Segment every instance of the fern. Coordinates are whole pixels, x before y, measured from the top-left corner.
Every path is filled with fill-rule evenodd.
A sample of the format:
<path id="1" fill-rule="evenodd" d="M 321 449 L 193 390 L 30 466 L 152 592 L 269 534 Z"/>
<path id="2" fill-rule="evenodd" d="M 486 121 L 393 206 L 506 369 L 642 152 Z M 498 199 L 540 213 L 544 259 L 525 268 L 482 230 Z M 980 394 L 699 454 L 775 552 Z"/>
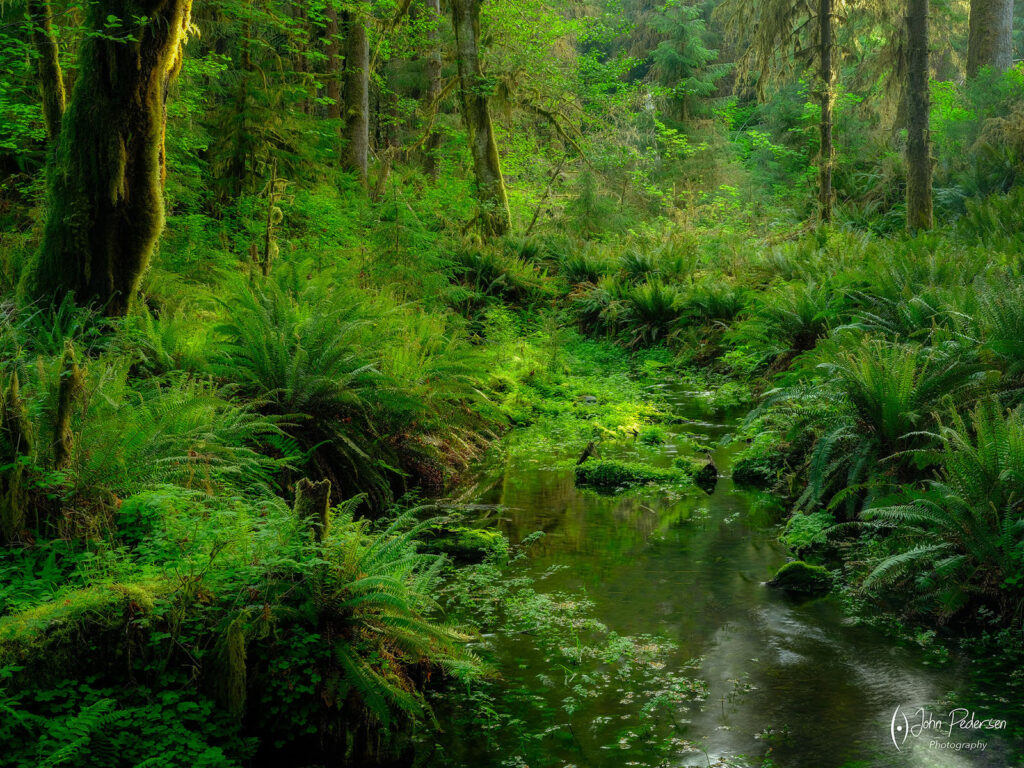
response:
<path id="1" fill-rule="evenodd" d="M 969 420 L 955 415 L 938 433 L 942 448 L 939 476 L 922 492 L 905 490 L 903 503 L 873 507 L 863 513 L 864 525 L 892 530 L 901 544 L 900 551 L 879 561 L 863 584 L 868 590 L 912 580 L 948 615 L 976 600 L 993 604 L 1003 616 L 1018 624 L 1024 617 L 1024 586 L 1018 577 L 1024 565 L 1024 419 L 1019 409 L 1002 414 L 996 400 L 985 400 L 973 408 Z"/>

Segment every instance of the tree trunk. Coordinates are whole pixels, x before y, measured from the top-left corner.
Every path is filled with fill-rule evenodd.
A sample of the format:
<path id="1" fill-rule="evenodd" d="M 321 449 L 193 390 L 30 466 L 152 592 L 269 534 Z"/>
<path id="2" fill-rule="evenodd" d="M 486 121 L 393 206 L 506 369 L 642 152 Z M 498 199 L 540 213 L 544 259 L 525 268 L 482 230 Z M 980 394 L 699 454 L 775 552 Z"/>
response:
<path id="1" fill-rule="evenodd" d="M 426 70 L 428 81 L 426 100 L 428 105 L 427 118 L 432 126 L 439 106 L 436 104 L 441 92 L 442 61 L 439 24 L 441 16 L 440 0 L 425 0 L 427 8 L 428 36 L 429 47 Z M 439 167 L 437 154 L 440 146 L 441 134 L 432 127 L 424 144 L 424 170 L 432 178 L 436 180 L 439 172 Z"/>
<path id="2" fill-rule="evenodd" d="M 109 316 L 125 314 L 164 225 L 164 162 L 165 102 L 168 86 L 180 68 L 183 44 L 190 22 L 191 0 L 107 0 L 89 5 L 87 27 L 94 31 L 81 42 L 77 77 L 63 121 L 49 184 L 49 209 L 39 258 L 28 290 L 43 302 L 58 299 L 66 292 L 74 292 L 78 303 L 97 302 Z M 111 32 L 109 18 L 117 17 L 122 25 Z"/>
<path id="3" fill-rule="evenodd" d="M 23 459 L 32 455 L 31 428 L 24 402 L 20 394 L 18 374 L 16 370 L 12 375 L 6 392 L 0 392 L 0 461 L 4 468 L 0 470 L 0 543 L 8 544 L 18 539 L 25 527 L 28 505 L 27 484 Z"/>
<path id="4" fill-rule="evenodd" d="M 301 478 L 296 484 L 295 491 L 294 512 L 299 521 L 313 533 L 313 539 L 320 544 L 329 533 L 330 509 L 330 498 L 331 484 L 329 480 L 311 481 L 306 478 Z"/>
<path id="5" fill-rule="evenodd" d="M 326 64 L 326 94 L 329 100 L 327 107 L 327 118 L 340 120 L 342 113 L 341 90 L 341 61 L 340 32 L 338 12 L 334 5 L 329 3 L 325 11 L 326 21 L 326 42 L 325 46 Z"/>
<path id="6" fill-rule="evenodd" d="M 479 18 L 480 9 L 479 0 L 451 0 L 460 86 L 460 97 L 464 121 L 468 130 L 476 180 L 478 197 L 481 207 L 480 216 L 485 236 L 501 236 L 511 229 L 511 217 L 488 105 L 488 84 L 482 73 L 478 52 Z"/>
<path id="7" fill-rule="evenodd" d="M 347 141 L 342 153 L 342 169 L 358 173 L 361 183 L 366 184 L 368 167 L 369 127 L 369 42 L 363 18 L 356 14 L 351 14 L 347 26 L 345 66 L 344 117 L 343 138 Z"/>
<path id="8" fill-rule="evenodd" d="M 832 0 L 819 0 L 819 65 L 820 93 L 819 100 L 821 113 L 820 120 L 819 198 L 819 210 L 821 222 L 827 223 L 832 220 L 833 194 L 832 185 L 833 164 L 834 160 L 832 107 L 833 101 L 833 65 L 832 61 L 833 35 L 833 21 Z"/>
<path id="9" fill-rule="evenodd" d="M 908 0 L 908 14 L 906 19 L 908 50 L 908 80 L 906 93 L 908 120 L 907 165 L 907 227 L 910 232 L 931 228 L 933 222 L 932 199 L 932 160 L 930 150 L 929 123 L 930 104 L 929 85 L 929 35 L 928 28 L 929 0 Z"/>
<path id="10" fill-rule="evenodd" d="M 57 44 L 53 34 L 51 9 L 48 0 L 28 0 L 27 9 L 32 27 L 32 37 L 38 58 L 38 71 L 40 82 L 44 120 L 50 142 L 55 142 L 59 136 L 61 121 L 65 108 L 66 97 Z"/>
<path id="11" fill-rule="evenodd" d="M 999 73 L 1006 72 L 1012 65 L 1012 48 L 1013 0 L 971 0 L 970 7 L 969 35 L 967 69 L 968 78 L 974 78 L 981 68 L 988 67 Z"/>

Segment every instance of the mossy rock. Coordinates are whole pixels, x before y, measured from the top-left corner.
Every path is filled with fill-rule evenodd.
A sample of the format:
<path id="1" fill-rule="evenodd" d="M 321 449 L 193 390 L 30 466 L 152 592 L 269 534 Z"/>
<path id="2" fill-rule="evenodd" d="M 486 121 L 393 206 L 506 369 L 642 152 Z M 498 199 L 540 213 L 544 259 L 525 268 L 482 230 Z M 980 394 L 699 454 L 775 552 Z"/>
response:
<path id="1" fill-rule="evenodd" d="M 588 485 L 602 488 L 611 489 L 649 483 L 689 483 L 692 476 L 687 472 L 678 468 L 669 469 L 653 467 L 642 463 L 611 460 L 587 461 L 575 468 L 575 480 L 578 485 Z"/>
<path id="2" fill-rule="evenodd" d="M 717 485 L 718 477 L 718 471 L 716 465 L 711 461 L 682 456 L 674 459 L 673 466 L 688 473 L 696 485 L 707 493 L 711 493 Z"/>
<path id="3" fill-rule="evenodd" d="M 454 561 L 461 564 L 478 563 L 489 559 L 506 560 L 509 552 L 509 541 L 500 531 L 493 529 L 474 528 L 465 526 L 446 526 L 442 524 L 434 528 L 432 535 L 421 542 L 421 550 L 430 553 L 447 555 Z"/>
<path id="4" fill-rule="evenodd" d="M 782 590 L 788 593 L 803 595 L 817 595 L 824 594 L 830 591 L 832 586 L 832 576 L 825 568 L 797 560 L 785 564 L 779 568 L 774 577 L 769 581 L 768 585 Z"/>

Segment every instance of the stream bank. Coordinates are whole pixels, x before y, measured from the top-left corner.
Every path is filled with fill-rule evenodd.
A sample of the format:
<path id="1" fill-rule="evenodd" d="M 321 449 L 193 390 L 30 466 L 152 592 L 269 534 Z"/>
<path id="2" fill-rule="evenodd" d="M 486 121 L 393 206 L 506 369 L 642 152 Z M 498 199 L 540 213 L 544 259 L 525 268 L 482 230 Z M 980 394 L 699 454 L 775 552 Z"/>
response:
<path id="1" fill-rule="evenodd" d="M 797 601 L 764 584 L 789 557 L 778 540 L 781 509 L 768 495 L 736 489 L 728 473 L 741 443 L 728 441 L 743 413 L 711 418 L 701 394 L 660 383 L 650 384 L 650 397 L 679 417 L 664 425 L 664 442 L 618 436 L 600 442 L 601 457 L 668 467 L 676 456 L 704 440 L 722 476 L 711 494 L 650 486 L 612 495 L 577 487 L 573 479 L 574 448 L 536 444 L 528 429 L 505 439 L 524 441 L 531 449 L 499 452 L 481 471 L 462 499 L 485 511 L 515 545 L 526 543 L 528 555 L 512 566 L 512 578 L 535 589 L 547 601 L 517 590 L 503 596 L 514 630 L 489 633 L 483 644 L 499 670 L 503 695 L 514 715 L 489 731 L 453 729 L 447 755 L 475 765 L 584 766 L 786 766 L 790 768 L 958 768 L 1012 765 L 1008 745 L 996 731 L 969 740 L 986 746 L 958 750 L 968 733 L 923 735 L 894 743 L 894 715 L 924 710 L 945 718 L 969 683 L 964 667 L 955 660 L 940 666 L 918 648 L 899 646 L 892 638 L 847 616 L 838 597 Z"/>

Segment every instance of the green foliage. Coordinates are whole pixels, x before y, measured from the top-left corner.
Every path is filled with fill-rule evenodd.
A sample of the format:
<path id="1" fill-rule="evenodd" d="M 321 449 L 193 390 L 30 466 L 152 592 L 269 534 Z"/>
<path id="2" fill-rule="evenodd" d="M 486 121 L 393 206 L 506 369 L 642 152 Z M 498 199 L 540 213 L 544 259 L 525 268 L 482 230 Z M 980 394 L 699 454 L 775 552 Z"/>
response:
<path id="1" fill-rule="evenodd" d="M 834 517 L 826 511 L 819 511 L 806 514 L 794 514 L 787 523 L 781 539 L 790 549 L 799 554 L 826 544 L 828 531 L 836 524 Z"/>
<path id="2" fill-rule="evenodd" d="M 652 345 L 671 336 L 673 330 L 681 315 L 679 307 L 681 292 L 674 286 L 654 280 L 630 288 L 625 295 L 625 314 L 624 323 L 627 335 L 632 337 L 628 342 L 628 346 L 643 346 Z"/>
<path id="3" fill-rule="evenodd" d="M 812 281 L 786 285 L 767 290 L 759 297 L 747 321 L 738 326 L 735 336 L 738 341 L 751 341 L 763 346 L 775 354 L 800 353 L 812 349 L 820 338 L 826 337 L 841 315 L 843 300 L 842 294 L 829 284 L 820 285 Z"/>
<path id="4" fill-rule="evenodd" d="M 800 503 L 808 504 L 845 505 L 847 517 L 856 513 L 858 504 L 878 490 L 887 481 L 900 477 L 907 465 L 907 452 L 921 447 L 929 441 L 925 434 L 935 423 L 935 413 L 945 407 L 969 405 L 984 390 L 987 383 L 983 368 L 957 345 L 926 349 L 868 338 L 835 350 L 834 361 L 820 364 L 825 375 L 816 390 L 822 401 L 822 430 L 812 452 L 808 473 L 809 483 Z"/>
<path id="5" fill-rule="evenodd" d="M 906 584 L 913 589 L 914 597 L 943 616 L 949 616 L 976 602 L 990 605 L 1011 622 L 1020 622 L 1024 608 L 1024 582 L 1021 577 L 1024 554 L 1024 520 L 1020 507 L 1024 478 L 1024 421 L 1018 409 L 1003 413 L 997 403 L 988 399 L 978 404 L 967 419 L 956 415 L 937 435 L 941 441 L 938 476 L 923 491 L 905 487 L 900 503 L 874 505 L 862 514 L 866 527 L 891 531 L 900 545 L 895 552 L 881 559 L 863 583 L 866 590 Z"/>
<path id="6" fill-rule="evenodd" d="M 613 460 L 592 460 L 579 465 L 575 469 L 575 477 L 578 484 L 613 490 L 639 484 L 654 483 L 672 484 L 691 482 L 691 473 L 678 468 L 666 469 L 651 466 L 636 462 L 628 462 Z"/>

